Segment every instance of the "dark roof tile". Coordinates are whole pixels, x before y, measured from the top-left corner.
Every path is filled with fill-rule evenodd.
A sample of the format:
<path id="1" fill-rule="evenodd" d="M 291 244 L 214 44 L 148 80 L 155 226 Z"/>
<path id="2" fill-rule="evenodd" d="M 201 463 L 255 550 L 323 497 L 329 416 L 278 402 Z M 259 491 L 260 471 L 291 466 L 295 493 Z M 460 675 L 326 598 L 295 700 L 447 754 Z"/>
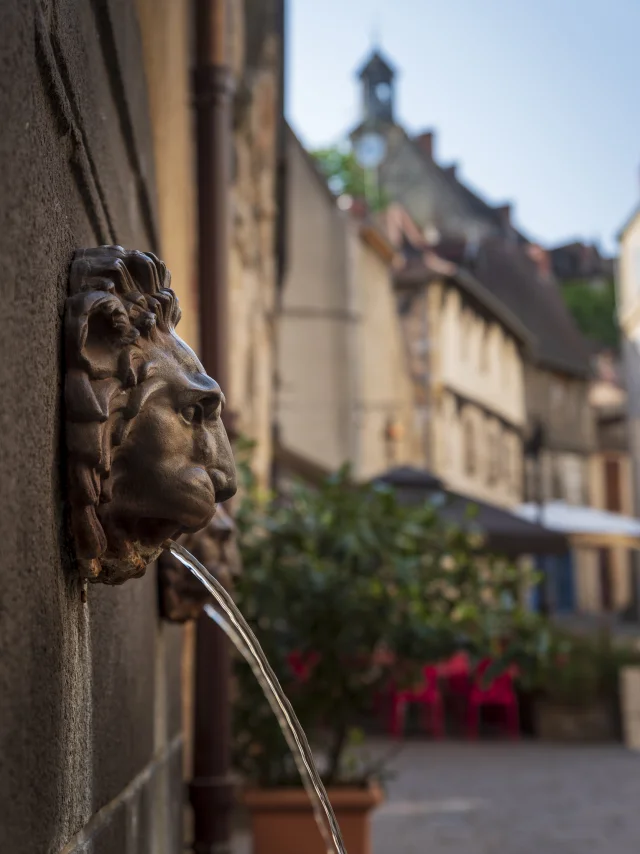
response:
<path id="1" fill-rule="evenodd" d="M 590 352 L 585 340 L 577 328 L 554 280 L 542 277 L 534 261 L 527 256 L 521 247 L 499 238 L 489 238 L 481 244 L 471 268 L 476 277 L 523 322 L 536 339 L 536 356 L 540 362 L 554 369 L 581 376 L 588 376 L 590 369 Z"/>

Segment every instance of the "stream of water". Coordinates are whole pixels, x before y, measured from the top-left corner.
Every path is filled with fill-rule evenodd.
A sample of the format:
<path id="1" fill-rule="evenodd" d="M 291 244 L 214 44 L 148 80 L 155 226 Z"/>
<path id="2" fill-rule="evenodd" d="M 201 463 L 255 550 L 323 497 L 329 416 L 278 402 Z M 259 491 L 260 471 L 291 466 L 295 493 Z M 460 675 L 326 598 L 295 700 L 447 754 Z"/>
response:
<path id="1" fill-rule="evenodd" d="M 215 599 L 215 605 L 205 605 L 206 614 L 224 631 L 252 669 L 273 711 L 293 756 L 295 763 L 312 805 L 315 819 L 329 854 L 347 854 L 337 821 L 315 763 L 313 754 L 304 732 L 257 639 L 231 597 L 213 575 L 183 547 L 173 541 L 167 541 L 166 547 L 209 591 Z"/>

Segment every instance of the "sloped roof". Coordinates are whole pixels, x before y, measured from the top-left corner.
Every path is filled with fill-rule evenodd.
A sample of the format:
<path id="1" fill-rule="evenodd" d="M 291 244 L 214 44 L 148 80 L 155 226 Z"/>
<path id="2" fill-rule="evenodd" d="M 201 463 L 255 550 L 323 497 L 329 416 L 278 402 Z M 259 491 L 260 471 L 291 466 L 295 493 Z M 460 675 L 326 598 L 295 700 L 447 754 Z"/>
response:
<path id="1" fill-rule="evenodd" d="M 455 194 L 468 211 L 474 215 L 484 219 L 498 232 L 515 238 L 518 243 L 528 243 L 527 237 L 512 225 L 506 227 L 500 205 L 496 206 L 490 204 L 477 193 L 459 179 L 457 170 L 449 166 L 442 166 L 426 153 L 416 137 L 411 137 L 403 130 L 404 134 L 425 164 L 439 174 L 444 185 Z"/>
<path id="2" fill-rule="evenodd" d="M 464 200 L 465 204 L 477 215 L 487 218 L 497 229 L 503 229 L 503 223 L 497 208 L 491 205 L 474 192 L 466 185 L 461 182 L 456 173 L 448 167 L 439 166 L 433 159 L 433 163 L 441 173 L 447 185 Z M 428 159 L 419 145 L 416 141 L 412 139 L 414 146 L 420 153 L 423 159 Z"/>
<path id="3" fill-rule="evenodd" d="M 482 283 L 489 290 L 523 322 L 536 339 L 535 354 L 539 362 L 551 368 L 575 375 L 587 377 L 590 371 L 590 352 L 586 341 L 578 329 L 554 280 L 542 277 L 536 265 L 519 246 L 498 237 L 486 239 L 481 245 L 471 267 L 474 274 Z"/>
<path id="4" fill-rule="evenodd" d="M 393 77 L 396 72 L 394 66 L 382 56 L 380 50 L 376 48 L 372 52 L 368 59 L 360 66 L 356 72 L 356 76 L 361 79 L 364 77 L 380 70 L 385 72 L 389 77 Z"/>
<path id="5" fill-rule="evenodd" d="M 403 288 L 421 284 L 436 277 L 443 278 L 455 285 L 476 303 L 480 305 L 487 312 L 522 344 L 531 349 L 534 345 L 534 337 L 523 322 L 476 277 L 463 267 L 443 260 L 431 252 L 425 252 L 422 258 L 409 260 L 401 270 L 395 274 L 395 284 Z"/>
<path id="6" fill-rule="evenodd" d="M 437 509 L 438 515 L 446 522 L 471 533 L 476 532 L 485 538 L 485 549 L 513 556 L 524 554 L 563 554 L 570 548 L 566 538 L 561 532 L 553 530 L 495 505 L 443 488 L 429 472 L 418 472 L 425 480 L 421 484 L 418 477 L 414 480 L 410 473 L 408 477 L 400 470 L 391 470 L 373 481 L 385 483 L 393 488 L 399 501 L 407 505 L 415 505 L 430 501 Z M 475 515 L 469 516 L 470 507 L 475 510 Z"/>

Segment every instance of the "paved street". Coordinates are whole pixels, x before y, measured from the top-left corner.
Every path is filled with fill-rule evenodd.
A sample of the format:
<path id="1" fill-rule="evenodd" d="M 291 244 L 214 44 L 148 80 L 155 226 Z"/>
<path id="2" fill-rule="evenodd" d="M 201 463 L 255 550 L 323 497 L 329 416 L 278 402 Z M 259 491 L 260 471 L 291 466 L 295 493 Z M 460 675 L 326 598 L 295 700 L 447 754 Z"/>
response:
<path id="1" fill-rule="evenodd" d="M 388 784 L 388 801 L 374 817 L 374 854 L 586 854 L 636 854 L 640 849 L 640 755 L 631 754 L 619 746 L 570 747 L 529 743 L 512 745 L 500 743 L 454 743 L 434 744 L 411 740 L 392 764 L 398 776 Z M 246 840 L 242 840 L 237 854 L 250 852 Z M 374 750 L 388 749 L 388 745 L 376 744 Z"/>
<path id="2" fill-rule="evenodd" d="M 570 747 L 530 744 L 513 745 L 494 743 L 476 745 L 411 743 L 394 764 L 399 775 L 389 788 L 389 800 L 374 819 L 375 854 L 445 854 L 585 854 L 635 854 L 640 848 L 640 758 L 618 746 Z"/>

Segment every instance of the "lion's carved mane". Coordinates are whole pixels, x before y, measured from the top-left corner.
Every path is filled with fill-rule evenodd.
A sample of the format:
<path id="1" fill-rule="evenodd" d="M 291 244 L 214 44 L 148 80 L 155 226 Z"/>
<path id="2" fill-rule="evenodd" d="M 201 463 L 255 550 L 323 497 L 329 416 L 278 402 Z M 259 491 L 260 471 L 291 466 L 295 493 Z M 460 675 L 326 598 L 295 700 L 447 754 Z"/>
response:
<path id="1" fill-rule="evenodd" d="M 171 335 L 180 318 L 178 299 L 170 287 L 170 274 L 163 263 L 152 254 L 125 250 L 117 245 L 77 251 L 70 270 L 70 295 L 66 302 L 65 323 L 66 376 L 65 387 L 66 430 L 71 521 L 81 575 L 96 581 L 108 562 L 108 553 L 112 547 L 99 516 L 99 506 L 112 500 L 111 467 L 114 453 L 126 440 L 133 421 L 162 380 L 155 378 L 149 351 L 162 342 L 162 336 Z M 149 561 L 155 558 L 160 549 L 120 543 L 118 561 L 130 564 L 127 577 L 142 574 Z M 105 579 L 113 583 L 125 580 L 116 573 Z"/>

